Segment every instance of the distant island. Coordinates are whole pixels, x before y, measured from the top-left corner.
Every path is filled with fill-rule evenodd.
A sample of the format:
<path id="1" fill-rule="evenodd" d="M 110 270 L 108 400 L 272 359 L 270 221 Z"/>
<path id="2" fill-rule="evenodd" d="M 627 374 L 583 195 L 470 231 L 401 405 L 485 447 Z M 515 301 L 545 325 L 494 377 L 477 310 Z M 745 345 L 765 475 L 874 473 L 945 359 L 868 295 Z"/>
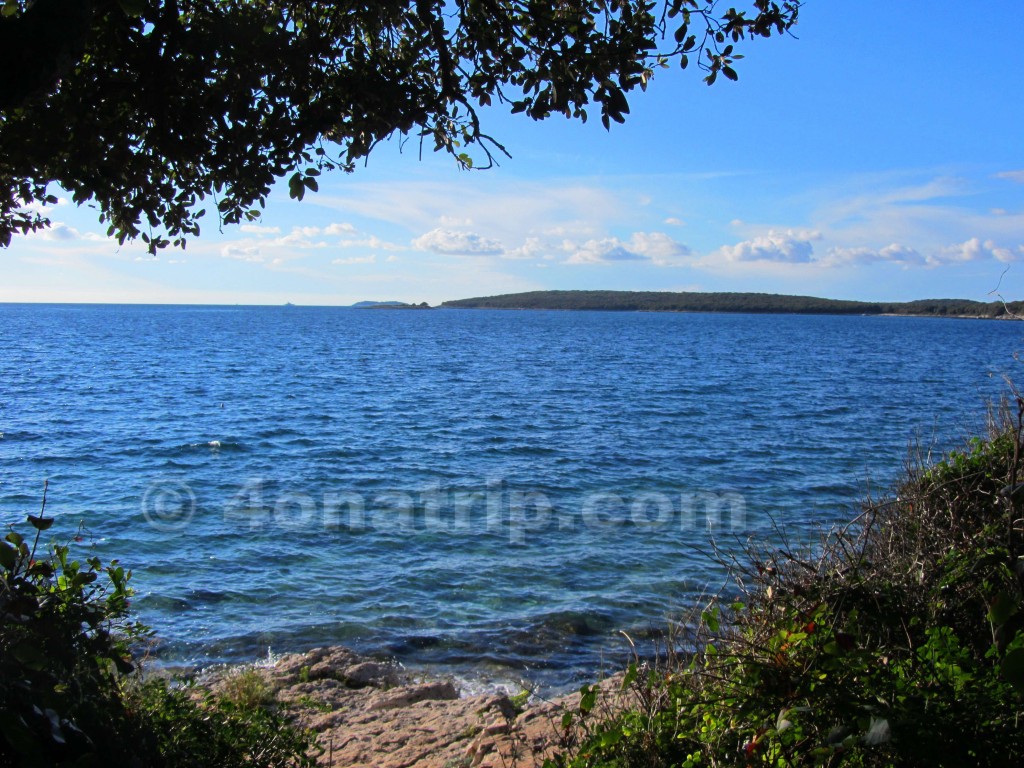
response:
<path id="1" fill-rule="evenodd" d="M 447 308 L 581 310 L 671 312 L 699 312 L 791 314 L 887 315 L 1017 319 L 1024 314 L 1024 301 L 1007 302 L 995 301 L 989 303 L 959 299 L 929 299 L 906 302 L 870 302 L 824 299 L 815 297 L 754 293 L 712 292 L 642 292 L 599 290 L 552 290 L 445 301 L 441 306 Z"/>
<path id="2" fill-rule="evenodd" d="M 364 309 L 413 309 L 417 310 L 428 309 L 434 309 L 426 301 L 419 304 L 413 304 L 397 301 L 361 301 L 349 306 L 353 308 Z"/>

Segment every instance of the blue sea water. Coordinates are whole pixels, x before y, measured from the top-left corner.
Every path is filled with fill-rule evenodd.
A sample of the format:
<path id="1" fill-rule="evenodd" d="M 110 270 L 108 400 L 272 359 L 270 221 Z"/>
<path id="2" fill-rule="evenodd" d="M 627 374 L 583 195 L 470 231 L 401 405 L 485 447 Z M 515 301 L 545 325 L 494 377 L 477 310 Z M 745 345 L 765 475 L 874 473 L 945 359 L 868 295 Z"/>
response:
<path id="1" fill-rule="evenodd" d="M 134 571 L 135 611 L 158 631 L 157 659 L 169 664 L 207 664 L 333 643 L 483 678 L 517 677 L 561 687 L 622 663 L 629 650 L 620 630 L 642 644 L 725 578 L 708 551 L 777 542 L 780 530 L 799 540 L 852 517 L 865 494 L 882 492 L 899 474 L 911 442 L 939 451 L 956 445 L 982 425 L 987 401 L 1005 392 L 1002 375 L 1015 373 L 1024 327 L 1012 322 L 876 317 L 449 310 L 399 311 L 288 307 L 0 305 L 0 521 L 11 524 L 38 510 L 45 480 L 49 482 L 47 512 L 57 516 L 56 536 L 69 537 L 85 523 L 81 553 L 119 559 Z"/>

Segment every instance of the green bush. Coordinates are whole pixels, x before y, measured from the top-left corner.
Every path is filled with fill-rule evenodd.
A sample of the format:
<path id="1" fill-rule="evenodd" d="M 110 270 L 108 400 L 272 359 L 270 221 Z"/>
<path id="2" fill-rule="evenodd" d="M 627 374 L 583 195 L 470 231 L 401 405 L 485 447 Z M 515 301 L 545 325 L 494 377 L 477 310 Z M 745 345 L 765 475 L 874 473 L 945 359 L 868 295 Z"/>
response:
<path id="1" fill-rule="evenodd" d="M 282 717 L 263 705 L 252 701 L 239 702 L 210 692 L 172 686 L 162 679 L 150 679 L 132 689 L 126 695 L 138 723 L 145 725 L 149 754 L 157 756 L 155 764 L 175 768 L 199 768 L 207 766 L 221 768 L 253 768 L 257 766 L 313 766 L 311 735 L 289 726 Z"/>
<path id="2" fill-rule="evenodd" d="M 1021 507 L 1010 492 L 1021 480 L 1023 400 L 1014 419 L 1006 414 L 986 440 L 977 439 L 932 466 L 910 469 L 891 497 L 866 504 L 863 514 L 847 528 L 826 538 L 814 553 L 755 552 L 736 568 L 742 599 L 729 605 L 710 604 L 692 630 L 693 644 L 654 670 L 631 666 L 623 686 L 633 702 L 624 710 L 595 716 L 591 690 L 585 690 L 579 710 L 565 717 L 565 749 L 546 763 L 548 768 L 760 765 L 943 766 L 1024 764 L 1024 536 Z"/>
<path id="3" fill-rule="evenodd" d="M 39 766 L 272 766 L 313 765 L 311 737 L 291 727 L 282 716 L 247 700 L 235 701 L 210 694 L 201 695 L 140 675 L 130 649 L 150 631 L 129 616 L 130 573 L 115 561 L 105 566 L 96 558 L 73 559 L 72 544 L 42 544 L 40 536 L 51 528 L 54 519 L 45 517 L 45 493 L 42 512 L 26 519 L 33 532 L 27 539 L 12 527 L 0 544 L 0 765 Z"/>

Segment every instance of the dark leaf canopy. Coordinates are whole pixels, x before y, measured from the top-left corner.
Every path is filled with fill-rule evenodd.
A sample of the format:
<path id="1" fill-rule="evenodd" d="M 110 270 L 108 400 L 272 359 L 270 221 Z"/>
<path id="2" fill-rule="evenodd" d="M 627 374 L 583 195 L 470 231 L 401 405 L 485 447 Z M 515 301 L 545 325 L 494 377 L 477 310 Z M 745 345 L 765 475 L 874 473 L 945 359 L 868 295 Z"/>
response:
<path id="1" fill-rule="evenodd" d="M 51 184 L 67 190 L 77 204 L 91 203 L 119 241 L 141 237 L 153 251 L 199 233 L 199 220 L 210 207 L 227 224 L 257 218 L 274 181 L 288 175 L 292 198 L 316 190 L 319 172 L 335 168 L 350 170 L 380 142 L 397 134 L 450 154 L 461 167 L 488 167 L 505 149 L 480 123 L 488 105 L 501 105 L 539 121 L 555 114 L 586 120 L 591 111 L 606 125 L 626 119 L 630 91 L 644 89 L 657 66 L 697 64 L 710 85 L 719 74 L 736 79 L 734 45 L 747 38 L 783 34 L 797 21 L 800 2 L 750 1 L 746 10 L 720 9 L 717 0 L 383 0 L 379 2 L 273 0 L 0 0 L 0 245 L 47 224 L 39 205 L 53 201 Z"/>

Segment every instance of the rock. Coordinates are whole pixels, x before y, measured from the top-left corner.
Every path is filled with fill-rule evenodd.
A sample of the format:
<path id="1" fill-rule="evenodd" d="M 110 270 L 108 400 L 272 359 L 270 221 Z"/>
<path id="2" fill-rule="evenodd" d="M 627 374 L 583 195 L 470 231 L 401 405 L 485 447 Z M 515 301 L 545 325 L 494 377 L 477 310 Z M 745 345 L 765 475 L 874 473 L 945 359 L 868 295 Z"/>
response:
<path id="1" fill-rule="evenodd" d="M 291 714 L 299 725 L 314 730 L 324 751 L 317 763 L 326 768 L 508 768 L 540 765 L 559 743 L 561 718 L 566 710 L 578 707 L 579 693 L 536 705 L 519 714 L 507 696 L 492 694 L 461 698 L 451 681 L 416 681 L 397 665 L 363 658 L 345 648 L 329 647 L 281 657 L 273 666 L 261 670 L 273 690 L 278 708 Z M 604 690 L 616 692 L 619 685 L 609 684 Z"/>
<path id="2" fill-rule="evenodd" d="M 458 693 L 454 686 L 451 682 L 433 682 L 419 685 L 402 687 L 390 691 L 377 697 L 367 704 L 366 708 L 370 711 L 408 707 L 419 702 L 430 700 L 449 700 L 458 699 Z"/>
<path id="3" fill-rule="evenodd" d="M 509 720 L 504 719 L 496 720 L 484 728 L 484 734 L 489 736 L 502 735 L 509 733 L 511 729 L 512 725 Z"/>
<path id="4" fill-rule="evenodd" d="M 400 681 L 397 665 L 391 664 L 384 664 L 376 662 L 361 662 L 348 667 L 344 671 L 344 681 L 349 687 L 360 688 L 369 686 L 386 687 L 398 685 Z"/>

